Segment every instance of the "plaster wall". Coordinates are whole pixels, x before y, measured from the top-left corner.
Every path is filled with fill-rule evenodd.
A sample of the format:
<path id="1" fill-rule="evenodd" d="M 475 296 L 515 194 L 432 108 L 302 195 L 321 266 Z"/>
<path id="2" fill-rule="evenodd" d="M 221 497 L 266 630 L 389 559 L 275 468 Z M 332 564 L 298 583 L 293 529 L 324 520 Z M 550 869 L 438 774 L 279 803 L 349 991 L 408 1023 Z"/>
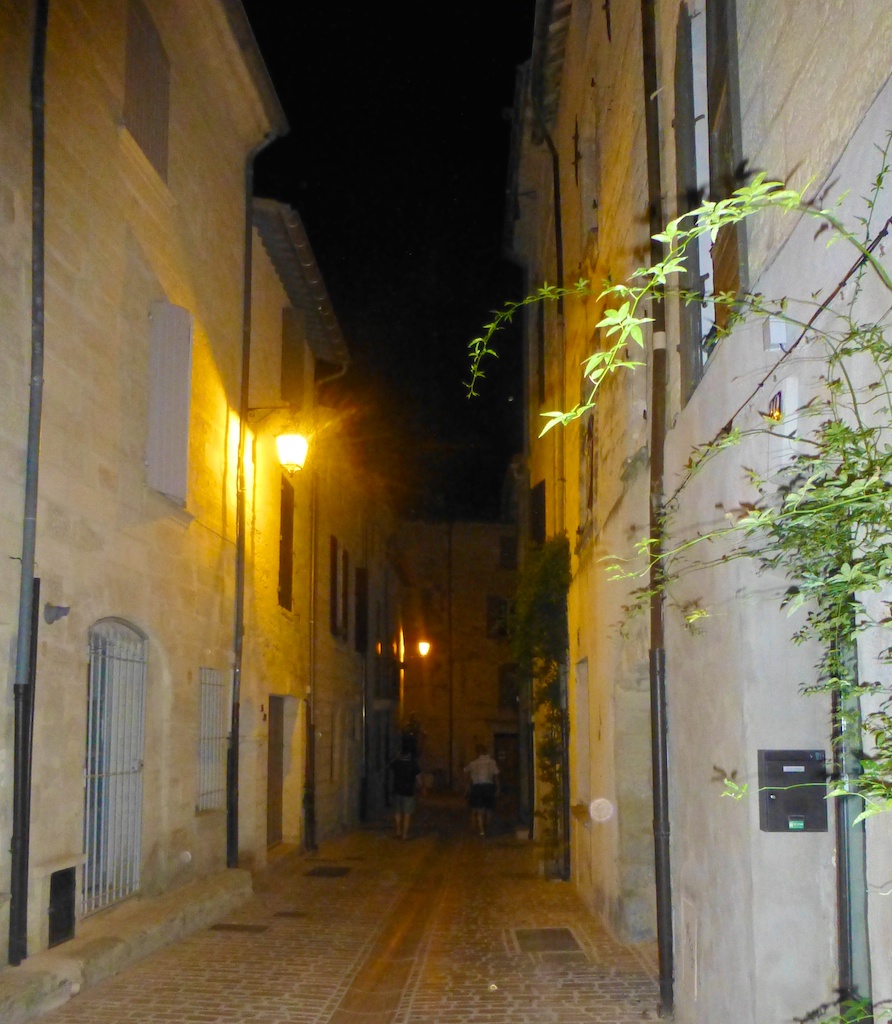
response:
<path id="1" fill-rule="evenodd" d="M 738 0 L 738 18 L 743 152 L 751 167 L 800 189 L 810 182 L 809 196 L 817 196 L 830 184 L 826 200 L 835 199 L 833 168 L 856 127 L 874 103 L 889 74 L 888 52 L 892 41 L 892 22 L 882 0 L 851 4 L 841 0 L 828 0 L 819 4 L 803 0 L 793 0 L 768 11 L 758 0 Z M 749 242 L 750 271 L 757 274 L 792 228 L 788 220 L 754 225 Z"/>

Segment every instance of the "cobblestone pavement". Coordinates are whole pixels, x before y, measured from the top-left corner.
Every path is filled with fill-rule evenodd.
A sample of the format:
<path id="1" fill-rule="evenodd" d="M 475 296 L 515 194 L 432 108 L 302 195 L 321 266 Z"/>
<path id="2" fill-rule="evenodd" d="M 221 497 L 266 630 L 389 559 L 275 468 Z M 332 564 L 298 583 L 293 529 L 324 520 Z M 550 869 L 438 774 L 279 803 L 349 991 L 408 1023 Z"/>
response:
<path id="1" fill-rule="evenodd" d="M 368 829 L 322 845 L 318 855 L 284 857 L 255 881 L 255 897 L 224 922 L 160 952 L 114 978 L 82 993 L 41 1019 L 44 1024 L 161 1024 L 252 1022 L 256 1024 L 402 1024 L 634 1024 L 655 1016 L 657 985 L 652 949 L 622 946 L 611 939 L 585 909 L 569 884 L 540 878 L 533 844 L 505 835 L 482 838 L 467 833 L 464 819 L 429 807 L 419 820 L 418 835 L 407 843 L 393 839 L 387 831 Z"/>

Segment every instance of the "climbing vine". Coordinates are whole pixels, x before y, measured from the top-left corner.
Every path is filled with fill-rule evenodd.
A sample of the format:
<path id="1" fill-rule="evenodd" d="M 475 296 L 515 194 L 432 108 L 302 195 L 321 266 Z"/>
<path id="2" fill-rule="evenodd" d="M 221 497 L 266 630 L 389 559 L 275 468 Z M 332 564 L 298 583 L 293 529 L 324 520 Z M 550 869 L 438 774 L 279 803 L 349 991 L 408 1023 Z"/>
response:
<path id="1" fill-rule="evenodd" d="M 564 720 L 562 696 L 562 678 L 568 651 L 567 598 L 570 581 L 570 556 L 568 538 L 559 536 L 530 551 L 520 571 L 510 632 L 512 654 L 522 675 L 531 685 L 530 702 L 536 725 L 536 764 L 541 797 L 538 812 L 542 825 L 542 841 L 550 860 L 559 861 L 563 850 L 563 822 Z"/>
<path id="2" fill-rule="evenodd" d="M 546 285 L 519 302 L 506 305 L 470 344 L 472 394 L 499 330 L 527 304 L 571 297 L 593 297 L 604 311 L 597 325 L 607 345 L 587 358 L 582 370 L 590 385 L 588 396 L 572 409 L 545 412 L 542 433 L 568 423 L 595 406 L 600 388 L 610 376 L 642 365 L 628 353 L 642 350 L 652 302 L 674 292 L 682 302 L 709 302 L 726 307 L 719 341 L 743 320 L 772 318 L 787 324 L 796 336 L 719 432 L 693 451 L 681 482 L 663 504 L 661 533 L 639 542 L 636 561 L 611 560 L 611 576 L 649 581 L 638 588 L 630 613 L 646 608 L 656 589 L 672 603 L 674 586 L 682 576 L 743 557 L 784 576 L 789 584 L 779 603 L 790 612 L 804 615 L 793 642 L 816 642 L 820 651 L 815 677 L 802 688 L 832 694 L 837 733 L 857 728 L 866 741 L 858 771 L 837 781 L 835 793 L 856 793 L 864 802 L 862 817 L 886 808 L 892 795 L 892 695 L 880 682 L 859 679 L 854 651 L 857 639 L 870 628 L 892 626 L 892 389 L 892 340 L 889 336 L 892 279 L 881 261 L 883 241 L 892 226 L 892 217 L 877 229 L 874 221 L 888 169 L 889 145 L 856 231 L 845 226 L 838 207 L 824 208 L 807 201 L 803 193 L 759 176 L 724 200 L 709 203 L 669 223 L 655 239 L 664 245 L 665 259 L 635 272 L 629 284 L 606 283 L 600 290 L 584 279 L 567 289 Z M 760 294 L 702 296 L 679 288 L 687 250 L 706 234 L 714 241 L 719 230 L 769 210 L 813 219 L 829 240 L 851 247 L 853 264 L 827 298 L 770 299 Z M 791 455 L 773 477 L 747 470 L 747 499 L 727 511 L 722 527 L 665 542 L 678 534 L 676 519 L 681 494 L 704 466 L 751 435 L 768 432 L 789 443 Z M 744 414 L 782 363 L 807 344 L 810 357 L 823 361 L 816 396 L 797 411 L 805 425 L 793 435 L 770 409 L 757 429 L 746 428 Z M 862 316 L 862 295 L 878 288 L 885 296 L 883 315 Z M 680 606 L 690 628 L 710 613 L 706 607 Z M 860 698 L 870 695 L 873 710 L 860 720 Z M 880 662 L 892 663 L 892 645 L 881 652 Z"/>

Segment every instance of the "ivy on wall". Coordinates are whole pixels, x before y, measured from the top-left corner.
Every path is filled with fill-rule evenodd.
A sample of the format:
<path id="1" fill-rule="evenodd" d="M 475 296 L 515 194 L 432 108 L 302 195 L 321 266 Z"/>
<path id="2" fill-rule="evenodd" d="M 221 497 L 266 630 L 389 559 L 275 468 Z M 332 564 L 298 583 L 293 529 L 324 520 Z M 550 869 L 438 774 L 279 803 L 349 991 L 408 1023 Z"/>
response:
<path id="1" fill-rule="evenodd" d="M 523 678 L 530 681 L 531 710 L 534 718 L 536 742 L 536 769 L 539 785 L 537 815 L 542 823 L 541 840 L 546 852 L 546 859 L 552 863 L 560 861 L 563 853 L 564 815 L 567 811 L 563 804 L 564 777 L 564 719 L 562 695 L 563 681 L 569 646 L 568 635 L 567 598 L 570 582 L 570 548 L 566 536 L 558 536 L 529 551 L 520 571 L 510 634 L 512 653 Z"/>

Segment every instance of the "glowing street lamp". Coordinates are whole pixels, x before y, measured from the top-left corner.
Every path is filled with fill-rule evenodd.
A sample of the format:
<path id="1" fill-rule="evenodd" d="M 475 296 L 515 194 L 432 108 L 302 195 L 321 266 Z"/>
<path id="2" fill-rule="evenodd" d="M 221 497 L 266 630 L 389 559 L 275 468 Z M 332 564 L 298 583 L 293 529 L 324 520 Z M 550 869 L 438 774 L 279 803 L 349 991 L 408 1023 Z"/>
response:
<path id="1" fill-rule="evenodd" d="M 308 441 L 306 437 L 297 433 L 287 433 L 276 436 L 276 443 L 279 460 L 283 468 L 291 475 L 303 468 L 308 452 Z"/>
<path id="2" fill-rule="evenodd" d="M 431 648 L 431 644 L 427 641 L 423 640 L 418 642 L 418 652 L 421 657 L 426 657 L 429 653 Z"/>

